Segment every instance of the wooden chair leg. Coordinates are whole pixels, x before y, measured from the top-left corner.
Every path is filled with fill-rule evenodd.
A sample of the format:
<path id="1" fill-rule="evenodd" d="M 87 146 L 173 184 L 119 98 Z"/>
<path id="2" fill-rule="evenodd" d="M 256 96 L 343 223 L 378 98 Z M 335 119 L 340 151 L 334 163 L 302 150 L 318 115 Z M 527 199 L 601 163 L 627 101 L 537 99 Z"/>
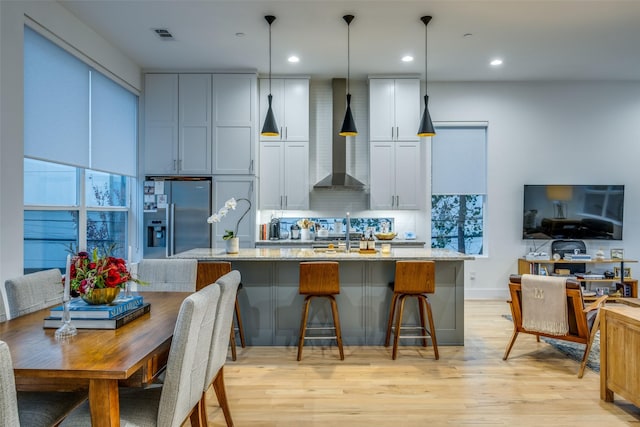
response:
<path id="1" fill-rule="evenodd" d="M 236 295 L 235 306 L 235 314 L 241 345 L 242 349 L 246 347 L 245 337 L 244 332 L 242 320 L 239 303 Z"/>
<path id="2" fill-rule="evenodd" d="M 514 324 L 514 330 L 511 338 L 505 350 L 505 352 L 503 356 L 503 360 L 507 360 L 509 354 L 519 333 Z"/>
<path id="3" fill-rule="evenodd" d="M 420 318 L 421 334 L 423 337 L 422 339 L 423 347 L 427 347 L 427 340 L 426 336 L 428 332 L 427 327 L 426 329 L 425 312 L 427 311 L 427 307 L 425 303 L 426 299 L 423 295 L 418 295 L 417 298 L 419 314 Z"/>
<path id="4" fill-rule="evenodd" d="M 204 397 L 201 398 L 201 399 L 192 410 L 189 416 L 190 422 L 190 427 L 196 427 L 207 426 L 206 421 L 201 418 L 203 412 L 204 412 L 206 417 L 206 411 L 201 410 L 204 405 L 203 401 Z"/>
<path id="5" fill-rule="evenodd" d="M 231 324 L 230 337 L 230 342 L 232 357 L 232 361 L 236 361 L 237 358 L 236 349 L 235 332 L 233 323 Z"/>
<path id="6" fill-rule="evenodd" d="M 436 331 L 433 318 L 431 306 L 427 296 L 421 295 L 422 299 L 425 306 L 429 323 L 431 339 L 434 350 L 435 359 L 439 361 L 439 354 L 436 335 Z"/>
<path id="7" fill-rule="evenodd" d="M 221 367 L 216 376 L 213 382 L 214 391 L 215 391 L 218 402 L 223 412 L 227 426 L 229 427 L 233 427 L 233 421 L 231 416 L 230 409 L 228 403 L 224 381 L 223 367 Z M 204 424 L 205 426 L 209 424 Z"/>
<path id="8" fill-rule="evenodd" d="M 388 320 L 386 335 L 385 342 L 384 346 L 387 347 L 389 346 L 391 333 L 392 329 L 394 314 L 395 311 L 398 294 L 394 292 L 392 298 L 389 315 Z"/>
<path id="9" fill-rule="evenodd" d="M 343 344 L 342 339 L 341 333 L 341 329 L 339 317 L 337 303 L 335 298 L 332 294 L 329 297 L 331 304 L 335 331 L 336 335 L 336 339 L 339 351 L 340 356 L 340 360 L 344 360 Z"/>
<path id="10" fill-rule="evenodd" d="M 395 330 L 393 347 L 392 352 L 392 359 L 396 361 L 398 349 L 398 345 L 401 332 L 401 325 L 406 295 L 399 295 L 399 302 L 400 304 L 396 316 L 396 323 Z"/>
<path id="11" fill-rule="evenodd" d="M 301 361 L 303 347 L 304 345 L 304 339 L 306 331 L 306 325 L 308 316 L 309 306 L 312 296 L 305 297 L 300 328 L 299 337 L 298 348 L 297 361 Z"/>
<path id="12" fill-rule="evenodd" d="M 578 374 L 578 378 L 582 378 L 584 374 L 585 369 L 589 354 L 591 350 L 594 339 L 596 334 L 599 329 L 599 322 L 600 312 L 598 311 L 590 332 L 589 340 L 586 345 L 585 351 L 583 356 Z"/>

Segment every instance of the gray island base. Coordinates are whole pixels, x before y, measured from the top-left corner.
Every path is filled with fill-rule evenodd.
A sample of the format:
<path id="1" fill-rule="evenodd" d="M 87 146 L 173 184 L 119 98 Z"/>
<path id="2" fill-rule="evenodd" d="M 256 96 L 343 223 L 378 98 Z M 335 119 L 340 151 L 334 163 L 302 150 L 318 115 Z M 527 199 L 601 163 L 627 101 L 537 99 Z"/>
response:
<path id="1" fill-rule="evenodd" d="M 299 263 L 303 261 L 338 261 L 340 265 L 340 294 L 337 299 L 344 345 L 383 345 L 392 293 L 389 283 L 393 281 L 396 260 L 432 260 L 436 262 L 436 293 L 428 296 L 431 302 L 439 345 L 464 345 L 464 261 L 474 259 L 470 256 L 447 250 L 417 248 L 393 248 L 390 253 L 361 254 L 357 252 L 327 252 L 304 248 L 277 249 L 271 248 L 241 249 L 238 254 L 226 254 L 223 249 L 198 248 L 177 254 L 173 258 L 196 259 L 200 262 L 231 261 L 233 269 L 239 270 L 242 278 L 243 289 L 238 295 L 247 345 L 264 346 L 297 346 L 304 297 L 298 294 Z M 328 301 L 314 298 L 309 315 L 310 322 L 319 325 L 331 324 L 331 311 Z M 409 299 L 405 306 L 405 323 L 417 323 L 419 318 L 415 299 Z M 307 343 L 325 345 L 331 342 L 324 340 L 315 340 Z M 418 340 L 403 340 L 404 344 L 416 345 Z"/>

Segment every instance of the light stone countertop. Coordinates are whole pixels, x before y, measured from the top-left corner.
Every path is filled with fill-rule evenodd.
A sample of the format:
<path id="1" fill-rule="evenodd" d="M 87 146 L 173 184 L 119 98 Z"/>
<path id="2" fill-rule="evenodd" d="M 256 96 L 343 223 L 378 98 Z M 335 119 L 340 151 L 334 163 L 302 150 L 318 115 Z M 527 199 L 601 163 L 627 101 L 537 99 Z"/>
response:
<path id="1" fill-rule="evenodd" d="M 309 248 L 281 248 L 265 247 L 252 249 L 242 249 L 236 254 L 227 254 L 224 249 L 198 248 L 175 254 L 171 258 L 192 259 L 197 259 L 201 261 L 278 261 L 305 260 L 326 260 L 349 261 L 386 261 L 409 260 L 459 261 L 474 260 L 473 256 L 453 251 L 443 249 L 421 248 L 392 248 L 390 253 L 382 253 L 378 248 L 375 254 L 360 254 L 357 250 L 349 253 L 336 251 L 337 252 L 320 251 Z"/>

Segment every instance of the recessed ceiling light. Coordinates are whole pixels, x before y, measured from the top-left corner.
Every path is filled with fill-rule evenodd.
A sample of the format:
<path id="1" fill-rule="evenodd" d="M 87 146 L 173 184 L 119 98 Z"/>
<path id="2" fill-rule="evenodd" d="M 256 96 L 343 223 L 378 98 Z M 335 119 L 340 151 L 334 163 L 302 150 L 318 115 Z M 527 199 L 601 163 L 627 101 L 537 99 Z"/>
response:
<path id="1" fill-rule="evenodd" d="M 412 62 L 414 60 L 413 56 L 409 55 L 406 55 L 401 58 L 401 60 L 404 62 Z"/>
<path id="2" fill-rule="evenodd" d="M 241 32 L 236 32 L 235 35 L 237 37 L 244 37 L 245 35 L 245 33 Z"/>
<path id="3" fill-rule="evenodd" d="M 491 67 L 492 66 L 499 66 L 503 64 L 503 60 L 501 59 L 495 59 L 490 62 Z"/>
<path id="4" fill-rule="evenodd" d="M 300 58 L 294 55 L 293 55 L 288 58 L 288 62 L 293 63 L 298 63 L 300 60 Z"/>
<path id="5" fill-rule="evenodd" d="M 473 36 L 473 34 L 471 33 L 467 33 L 463 34 L 463 37 L 465 38 L 469 38 Z"/>

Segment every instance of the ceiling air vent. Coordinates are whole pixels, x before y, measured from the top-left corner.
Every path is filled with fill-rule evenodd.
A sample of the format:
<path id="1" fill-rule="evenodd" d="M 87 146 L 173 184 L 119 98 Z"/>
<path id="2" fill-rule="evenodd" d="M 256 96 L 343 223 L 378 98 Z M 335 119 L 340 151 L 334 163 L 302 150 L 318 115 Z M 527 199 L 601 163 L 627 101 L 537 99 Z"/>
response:
<path id="1" fill-rule="evenodd" d="M 161 39 L 167 41 L 174 40 L 173 36 L 168 29 L 161 28 L 152 29 L 152 31 Z"/>

